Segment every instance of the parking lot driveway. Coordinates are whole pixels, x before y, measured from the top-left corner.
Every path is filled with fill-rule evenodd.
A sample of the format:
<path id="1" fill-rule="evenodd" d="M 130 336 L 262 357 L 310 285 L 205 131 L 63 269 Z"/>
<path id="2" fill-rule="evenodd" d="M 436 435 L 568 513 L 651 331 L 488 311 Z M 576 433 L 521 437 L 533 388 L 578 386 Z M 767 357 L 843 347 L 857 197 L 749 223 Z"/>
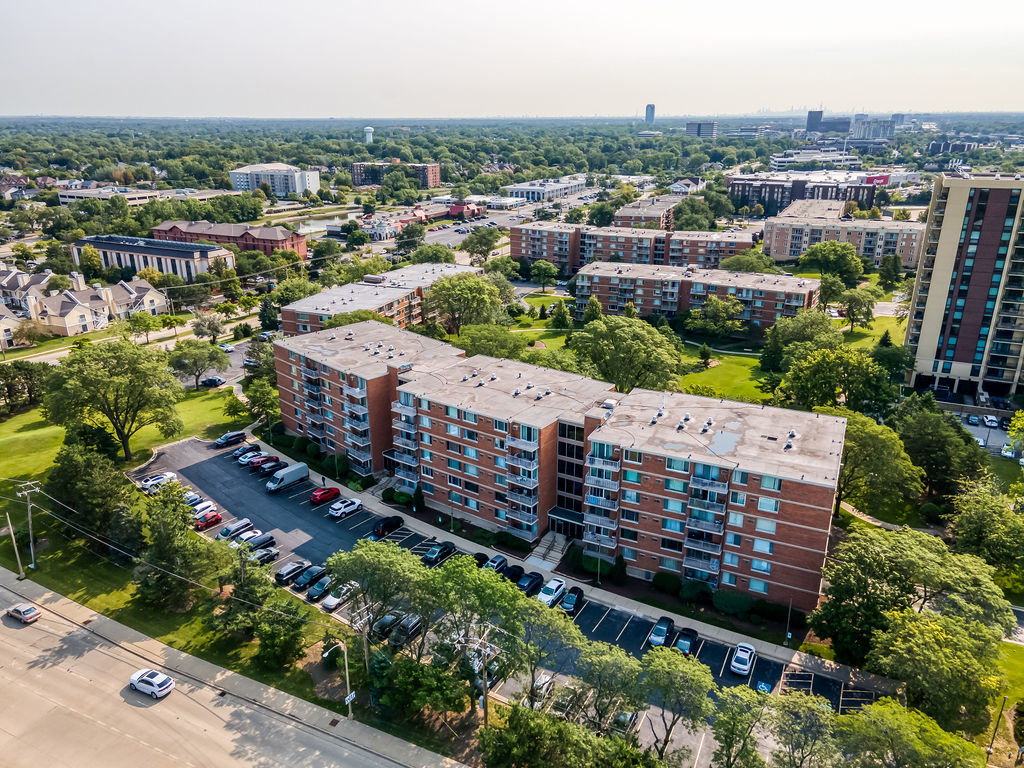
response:
<path id="1" fill-rule="evenodd" d="M 698 660 L 708 666 L 711 670 L 717 682 L 719 682 L 722 676 L 726 661 L 730 653 L 728 648 L 724 645 L 703 640 L 701 645 L 697 653 Z"/>
<path id="2" fill-rule="evenodd" d="M 618 645 L 639 659 L 648 648 L 647 639 L 654 625 L 649 619 L 632 615 L 618 638 Z"/>

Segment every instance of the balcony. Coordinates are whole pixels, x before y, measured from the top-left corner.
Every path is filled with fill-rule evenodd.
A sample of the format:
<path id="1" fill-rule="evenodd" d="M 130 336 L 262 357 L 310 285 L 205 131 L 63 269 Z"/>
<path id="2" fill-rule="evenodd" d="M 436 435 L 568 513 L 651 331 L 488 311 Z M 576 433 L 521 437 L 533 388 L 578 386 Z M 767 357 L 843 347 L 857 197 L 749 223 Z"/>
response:
<path id="1" fill-rule="evenodd" d="M 350 430 L 361 431 L 365 431 L 369 429 L 369 425 L 367 421 L 362 421 L 346 416 L 343 421 L 345 426 Z"/>
<path id="2" fill-rule="evenodd" d="M 715 543 L 688 537 L 685 540 L 685 548 L 717 555 L 721 554 L 722 548 L 722 543 Z"/>
<path id="3" fill-rule="evenodd" d="M 412 417 L 416 415 L 416 410 L 415 406 L 403 404 L 399 401 L 393 401 L 391 404 L 391 410 L 400 414 Z"/>
<path id="4" fill-rule="evenodd" d="M 390 455 L 396 462 L 413 467 L 419 467 L 419 459 L 417 455 L 407 453 L 400 451 L 395 451 Z"/>
<path id="5" fill-rule="evenodd" d="M 538 533 L 534 531 L 520 529 L 509 526 L 504 529 L 507 532 L 517 537 L 529 542 L 534 542 L 539 538 Z"/>
<path id="6" fill-rule="evenodd" d="M 345 402 L 344 407 L 346 412 L 351 414 L 363 416 L 368 414 L 368 409 L 366 406 L 350 402 Z"/>
<path id="7" fill-rule="evenodd" d="M 306 432 L 308 437 L 312 438 L 321 439 L 324 435 L 323 430 L 312 426 L 307 426 Z"/>
<path id="8" fill-rule="evenodd" d="M 538 515 L 536 514 L 513 508 L 507 509 L 507 518 L 521 522 L 528 525 L 532 525 L 538 522 Z"/>
<path id="9" fill-rule="evenodd" d="M 371 440 L 369 436 L 361 436 L 357 434 L 350 433 L 346 435 L 344 442 L 348 445 L 355 446 L 358 448 L 365 449 L 371 445 Z"/>
<path id="10" fill-rule="evenodd" d="M 419 477 L 418 473 L 406 469 L 402 467 L 396 467 L 394 475 L 414 485 L 419 483 Z"/>
<path id="11" fill-rule="evenodd" d="M 709 479 L 693 476 L 690 481 L 691 488 L 697 488 L 721 493 L 727 491 L 728 487 L 727 483 Z"/>
<path id="12" fill-rule="evenodd" d="M 319 370 L 308 368 L 304 366 L 301 368 L 301 372 L 304 377 L 314 379 L 319 379 L 320 375 Z"/>
<path id="13" fill-rule="evenodd" d="M 584 484 L 587 486 L 599 488 L 612 491 L 618 491 L 620 487 L 619 481 L 608 479 L 593 475 L 588 474 L 584 479 Z"/>
<path id="14" fill-rule="evenodd" d="M 726 511 L 726 503 L 714 502 L 699 498 L 691 497 L 687 503 L 688 506 L 694 509 L 702 510 L 724 515 Z"/>
<path id="15" fill-rule="evenodd" d="M 319 411 L 321 407 L 321 404 L 318 398 L 311 398 L 307 397 L 305 400 L 305 404 L 308 409 Z"/>
<path id="16" fill-rule="evenodd" d="M 583 540 L 585 543 L 592 544 L 605 548 L 616 548 L 616 538 L 588 531 L 583 532 Z"/>
<path id="17" fill-rule="evenodd" d="M 506 459 L 507 464 L 513 466 L 521 468 L 529 471 L 536 470 L 539 466 L 539 462 L 536 458 L 532 459 L 528 459 L 520 456 L 515 456 L 509 455 Z"/>
<path id="18" fill-rule="evenodd" d="M 506 440 L 506 444 L 510 447 L 528 451 L 537 451 L 539 447 L 538 442 L 529 440 L 519 437 L 515 437 L 509 436 Z"/>
<path id="19" fill-rule="evenodd" d="M 419 443 L 417 439 L 410 439 L 403 436 L 397 436 L 393 438 L 394 444 L 401 447 L 411 450 L 417 450 L 419 446 Z"/>
<path id="20" fill-rule="evenodd" d="M 595 526 L 602 528 L 614 530 L 618 529 L 618 521 L 602 515 L 585 512 L 583 512 L 583 524 Z"/>
<path id="21" fill-rule="evenodd" d="M 505 493 L 507 499 L 529 507 L 535 507 L 539 502 L 537 495 L 527 494 L 510 490 Z"/>
<path id="22" fill-rule="evenodd" d="M 359 398 L 363 398 L 367 396 L 367 392 L 365 388 L 353 387 L 343 383 L 342 390 L 345 395 Z"/>
<path id="23" fill-rule="evenodd" d="M 315 396 L 319 398 L 321 391 L 321 387 L 319 386 L 306 383 L 304 387 L 305 394 L 310 397 Z"/>
<path id="24" fill-rule="evenodd" d="M 395 419 L 391 422 L 393 427 L 404 432 L 415 434 L 417 433 L 417 426 L 415 422 L 402 420 L 403 419 Z"/>
<path id="25" fill-rule="evenodd" d="M 372 459 L 372 455 L 370 451 L 350 447 L 346 449 L 346 455 L 351 459 L 362 462 L 368 462 Z"/>
<path id="26" fill-rule="evenodd" d="M 687 517 L 685 524 L 687 529 L 703 531 L 719 534 L 723 533 L 724 525 L 722 522 L 714 522 L 692 517 Z"/>
<path id="27" fill-rule="evenodd" d="M 617 500 L 590 494 L 586 494 L 584 498 L 586 504 L 610 511 L 617 511 L 619 507 L 619 502 Z"/>
<path id="28" fill-rule="evenodd" d="M 509 482 L 521 487 L 533 489 L 537 488 L 539 486 L 539 482 L 538 478 L 530 477 L 523 475 L 508 473 L 507 478 Z"/>
<path id="29" fill-rule="evenodd" d="M 620 470 L 622 462 L 598 457 L 588 454 L 586 458 L 586 466 L 605 469 L 617 472 Z"/>
<path id="30" fill-rule="evenodd" d="M 708 559 L 693 557 L 684 557 L 682 561 L 685 567 L 703 571 L 709 573 L 715 574 L 719 573 L 720 567 L 720 562 L 716 559 Z"/>

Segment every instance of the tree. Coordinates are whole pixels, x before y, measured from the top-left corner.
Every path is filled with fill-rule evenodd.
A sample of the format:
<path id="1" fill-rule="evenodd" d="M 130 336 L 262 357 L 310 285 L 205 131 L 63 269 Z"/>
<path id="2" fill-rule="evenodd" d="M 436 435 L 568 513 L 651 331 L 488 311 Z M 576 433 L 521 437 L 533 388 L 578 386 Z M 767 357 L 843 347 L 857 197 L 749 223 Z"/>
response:
<path id="1" fill-rule="evenodd" d="M 979 623 L 931 612 L 923 613 L 907 610 L 888 615 L 889 627 L 875 635 L 867 659 L 868 668 L 872 671 L 905 682 L 908 704 L 920 709 L 948 731 L 979 732 L 989 724 L 988 704 L 1000 690 L 1002 680 L 997 669 L 1000 635 Z"/>
<path id="2" fill-rule="evenodd" d="M 718 337 L 724 337 L 739 334 L 744 329 L 744 322 L 737 317 L 743 312 L 743 304 L 733 296 L 719 297 L 711 294 L 700 308 L 690 310 L 685 321 L 686 328 L 691 331 L 705 333 Z"/>
<path id="3" fill-rule="evenodd" d="M 794 317 L 780 317 L 765 333 L 765 343 L 759 360 L 762 371 L 783 372 L 788 370 L 793 360 L 805 357 L 817 349 L 836 349 L 843 344 L 843 336 L 835 327 L 827 314 L 811 309 L 800 309 Z"/>
<path id="4" fill-rule="evenodd" d="M 638 312 L 633 302 L 629 300 L 623 309 L 623 316 L 629 318 L 638 318 Z"/>
<path id="5" fill-rule="evenodd" d="M 895 253 L 891 253 L 883 256 L 880 264 L 878 273 L 879 277 L 879 285 L 886 291 L 892 290 L 899 286 L 903 280 L 903 272 L 901 259 L 899 255 Z"/>
<path id="6" fill-rule="evenodd" d="M 891 499 L 903 497 L 912 500 L 920 496 L 923 472 L 911 462 L 898 436 L 891 428 L 877 423 L 874 419 L 844 408 L 819 407 L 814 409 L 819 414 L 842 417 L 847 420 L 843 457 L 836 492 L 835 511 L 837 515 L 843 501 L 850 501 L 857 507 L 866 511 L 886 503 Z"/>
<path id="7" fill-rule="evenodd" d="M 901 382 L 904 378 L 906 370 L 914 364 L 914 353 L 908 346 L 898 346 L 892 343 L 889 331 L 886 330 L 876 346 L 871 352 L 871 356 L 888 374 L 890 382 L 895 384 Z"/>
<path id="8" fill-rule="evenodd" d="M 698 351 L 698 355 L 705 369 L 709 368 L 712 358 L 712 350 L 706 343 L 701 345 Z"/>
<path id="9" fill-rule="evenodd" d="M 765 761 L 757 751 L 756 732 L 767 717 L 770 701 L 767 695 L 742 685 L 722 689 L 719 695 L 712 729 L 717 745 L 711 762 L 717 768 L 759 768 L 765 765 Z"/>
<path id="10" fill-rule="evenodd" d="M 985 768 L 986 756 L 983 750 L 959 736 L 946 732 L 933 720 L 914 709 L 907 709 L 894 699 L 884 698 L 868 706 L 836 718 L 835 730 L 840 748 L 851 768 Z"/>
<path id="11" fill-rule="evenodd" d="M 490 321 L 501 306 L 498 288 L 491 282 L 474 274 L 463 272 L 436 281 L 431 287 L 424 302 L 424 314 L 435 317 L 444 324 L 450 333 L 458 334 L 464 324 L 482 324 Z"/>
<path id="12" fill-rule="evenodd" d="M 834 734 L 834 713 L 828 700 L 818 695 L 796 691 L 791 691 L 776 698 L 772 703 L 768 721 L 771 732 L 779 747 L 771 755 L 771 768 L 830 768 L 836 765 L 839 756 Z"/>
<path id="13" fill-rule="evenodd" d="M 416 264 L 421 263 L 455 263 L 455 258 L 451 249 L 439 244 L 424 244 L 416 248 L 409 258 L 410 263 Z"/>
<path id="14" fill-rule="evenodd" d="M 80 249 L 78 266 L 87 280 L 93 280 L 101 274 L 103 268 L 101 258 L 98 250 L 89 243 Z"/>
<path id="15" fill-rule="evenodd" d="M 235 301 L 239 300 L 243 293 L 240 280 L 238 278 L 236 269 L 231 268 L 225 268 L 219 276 L 220 282 L 220 289 L 223 296 L 230 301 Z"/>
<path id="16" fill-rule="evenodd" d="M 357 229 L 347 234 L 346 243 L 349 250 L 352 250 L 358 247 L 361 247 L 370 243 L 370 236 L 367 232 Z"/>
<path id="17" fill-rule="evenodd" d="M 503 326 L 489 325 L 468 325 L 462 327 L 457 344 L 464 348 L 469 356 L 480 354 L 498 358 L 518 359 L 526 347 L 526 340 L 522 334 L 513 333 Z"/>
<path id="18" fill-rule="evenodd" d="M 719 264 L 719 269 L 730 271 L 760 273 L 774 273 L 778 271 L 773 258 L 759 251 L 749 250 L 723 260 Z"/>
<path id="19" fill-rule="evenodd" d="M 466 237 L 458 248 L 476 257 L 480 261 L 485 261 L 502 236 L 496 227 L 478 227 Z"/>
<path id="20" fill-rule="evenodd" d="M 559 299 L 555 304 L 555 308 L 552 312 L 549 326 L 554 329 L 568 329 L 572 327 L 572 320 L 569 312 L 563 299 Z"/>
<path id="21" fill-rule="evenodd" d="M 585 768 L 595 765 L 595 737 L 583 727 L 557 719 L 549 715 L 514 704 L 509 710 L 504 727 L 490 725 L 481 731 L 479 740 L 485 768 Z"/>
<path id="22" fill-rule="evenodd" d="M 150 333 L 163 327 L 162 322 L 159 317 L 144 311 L 139 311 L 132 314 L 127 320 L 129 332 L 133 336 L 138 336 L 145 335 L 147 345 L 150 340 Z"/>
<path id="23" fill-rule="evenodd" d="M 999 489 L 993 476 L 987 473 L 975 480 L 966 479 L 962 481 L 959 491 L 952 499 L 953 513 L 950 517 L 948 531 L 956 551 L 975 555 L 994 567 L 1008 571 L 1019 569 L 1024 562 L 1024 516 L 1015 506 L 1010 498 Z"/>
<path id="24" fill-rule="evenodd" d="M 195 318 L 192 322 L 192 326 L 193 334 L 198 338 L 209 337 L 211 345 L 215 344 L 217 337 L 224 333 L 225 323 L 225 316 L 216 313 L 208 312 Z"/>
<path id="25" fill-rule="evenodd" d="M 297 601 L 283 597 L 275 597 L 268 602 L 255 627 L 254 634 L 259 643 L 255 658 L 267 669 L 279 670 L 288 667 L 302 655 L 304 640 L 304 621 L 300 605 Z"/>
<path id="26" fill-rule="evenodd" d="M 643 320 L 609 316 L 587 323 L 582 330 L 575 332 L 568 343 L 569 348 L 591 361 L 601 378 L 614 384 L 619 392 L 626 393 L 637 387 L 664 389 L 670 386 L 681 373 L 681 363 L 677 350 L 669 339 Z"/>
<path id="27" fill-rule="evenodd" d="M 564 216 L 564 222 L 572 224 L 578 224 L 582 223 L 586 220 L 588 211 L 585 205 L 570 209 Z"/>
<path id="28" fill-rule="evenodd" d="M 868 327 L 873 319 L 873 311 L 875 303 L 883 297 L 881 291 L 873 286 L 845 290 L 836 300 L 845 312 L 845 316 L 850 324 L 851 332 L 859 324 L 864 327 Z"/>
<path id="29" fill-rule="evenodd" d="M 864 351 L 847 347 L 836 349 L 820 349 L 812 352 L 804 358 L 793 362 L 779 390 L 780 397 L 802 408 L 844 405 L 852 410 L 870 413 L 885 413 L 896 398 L 896 391 L 889 382 L 886 372 Z"/>
<path id="30" fill-rule="evenodd" d="M 45 324 L 32 318 L 28 318 L 21 321 L 12 333 L 12 340 L 17 344 L 35 344 L 49 337 L 50 334 Z"/>
<path id="31" fill-rule="evenodd" d="M 248 547 L 240 547 L 234 551 L 235 559 L 221 580 L 223 584 L 232 584 L 231 599 L 226 600 L 221 612 L 214 614 L 213 621 L 216 628 L 240 638 L 247 638 L 252 636 L 260 621 L 262 610 L 265 604 L 276 592 L 268 567 L 259 565 L 251 559 Z"/>
<path id="32" fill-rule="evenodd" d="M 53 274 L 47 281 L 45 285 L 45 290 L 49 293 L 54 291 L 59 292 L 70 290 L 72 286 L 70 278 L 65 275 L 59 274 Z"/>
<path id="33" fill-rule="evenodd" d="M 194 388 L 199 389 L 200 380 L 209 370 L 226 371 L 230 365 L 230 360 L 227 353 L 215 346 L 195 339 L 181 339 L 169 354 L 168 361 L 172 369 L 180 375 L 193 377 L 194 381 Z"/>
<path id="34" fill-rule="evenodd" d="M 271 297 L 268 295 L 263 297 L 260 301 L 259 319 L 261 328 L 265 331 L 273 331 L 278 329 L 278 313 Z"/>
<path id="35" fill-rule="evenodd" d="M 157 316 L 160 323 L 160 327 L 164 329 L 171 329 L 175 337 L 176 337 L 178 327 L 182 327 L 186 324 L 184 320 L 177 315 L 169 314 L 164 314 Z"/>
<path id="36" fill-rule="evenodd" d="M 612 224 L 617 207 L 609 202 L 598 202 L 591 205 L 588 210 L 587 219 L 587 223 L 593 226 L 600 227 L 607 227 Z"/>
<path id="37" fill-rule="evenodd" d="M 488 274 L 485 274 L 484 278 L 498 289 L 499 302 L 503 306 L 509 306 L 513 305 L 521 308 L 514 286 L 499 272 L 492 272 Z"/>
<path id="38" fill-rule="evenodd" d="M 716 213 L 705 198 L 698 197 L 687 197 L 673 208 L 674 230 L 711 231 L 716 230 Z M 721 215 L 727 215 L 726 209 L 721 209 Z M 731 204 L 727 210 L 731 211 Z"/>
<path id="39" fill-rule="evenodd" d="M 586 325 L 596 320 L 600 320 L 603 316 L 603 309 L 601 304 L 595 295 L 591 295 L 586 303 L 583 314 L 583 323 Z"/>
<path id="40" fill-rule="evenodd" d="M 676 728 L 681 724 L 689 731 L 693 731 L 705 723 L 706 719 L 714 713 L 715 708 L 710 694 L 718 690 L 710 669 L 694 657 L 685 656 L 674 649 L 662 646 L 650 649 L 643 656 L 641 662 L 644 682 L 649 692 L 653 694 L 660 707 L 662 728 L 662 735 L 655 740 L 654 748 L 659 758 L 664 759 Z"/>
<path id="41" fill-rule="evenodd" d="M 75 519 L 86 528 L 104 535 L 109 530 L 116 511 L 121 507 L 130 504 L 133 487 L 109 457 L 96 452 L 81 444 L 66 444 L 58 452 L 54 460 L 53 470 L 48 474 L 44 487 L 46 493 L 61 503 L 75 510 Z"/>
<path id="42" fill-rule="evenodd" d="M 546 285 L 553 283 L 558 274 L 558 267 L 550 262 L 543 260 L 537 260 L 532 264 L 530 273 L 532 281 L 540 284 L 542 293 L 545 291 Z"/>
<path id="43" fill-rule="evenodd" d="M 345 313 L 339 313 L 329 318 L 323 325 L 324 329 L 341 327 L 356 323 L 370 320 L 388 325 L 394 325 L 394 321 L 390 318 L 384 317 L 370 310 L 363 309 Z"/>
<path id="44" fill-rule="evenodd" d="M 620 647 L 597 641 L 585 641 L 576 664 L 582 684 L 591 691 L 591 700 L 587 716 L 594 728 L 601 733 L 606 733 L 616 714 L 625 709 L 635 710 L 646 705 L 643 686 L 639 678 L 641 670 L 641 662 Z"/>
<path id="45" fill-rule="evenodd" d="M 175 434 L 183 427 L 175 406 L 184 394 L 181 385 L 167 369 L 167 359 L 165 353 L 123 341 L 112 341 L 72 350 L 67 357 L 63 358 L 47 381 L 43 409 L 45 416 L 52 422 L 66 427 L 82 422 L 100 426 L 109 425 L 121 444 L 126 462 L 131 460 L 130 438 L 146 426 L 155 425 L 165 438 Z"/>
<path id="46" fill-rule="evenodd" d="M 830 273 L 838 276 L 849 289 L 855 286 L 863 272 L 863 264 L 857 254 L 856 249 L 852 244 L 834 241 L 826 241 L 811 245 L 804 254 L 800 256 L 799 263 L 802 268 L 812 268 L 817 269 L 822 273 Z"/>
<path id="47" fill-rule="evenodd" d="M 249 411 L 253 418 L 264 425 L 272 423 L 280 418 L 280 402 L 277 390 L 272 382 L 265 378 L 257 378 L 249 385 L 246 395 Z"/>
<path id="48" fill-rule="evenodd" d="M 819 308 L 823 311 L 827 310 L 828 306 L 838 300 L 839 296 L 846 290 L 846 286 L 840 277 L 834 274 L 828 273 L 823 273 L 820 278 L 819 301 Z"/>
<path id="49" fill-rule="evenodd" d="M 532 706 L 537 702 L 536 687 L 541 668 L 556 674 L 562 672 L 569 662 L 570 653 L 582 647 L 587 641 L 578 626 L 563 611 L 552 611 L 536 600 L 523 600 L 520 605 L 521 632 L 517 636 L 519 642 L 515 651 L 517 666 L 525 669 L 527 697 Z"/>
<path id="50" fill-rule="evenodd" d="M 402 228 L 394 238 L 396 249 L 409 251 L 415 249 L 422 243 L 426 233 L 426 227 L 420 223 L 411 223 Z"/>
<path id="51" fill-rule="evenodd" d="M 300 277 L 294 277 L 281 281 L 270 295 L 277 306 L 282 307 L 304 298 L 315 295 L 320 292 L 322 286 Z"/>
<path id="52" fill-rule="evenodd" d="M 520 265 L 507 254 L 502 254 L 484 263 L 483 267 L 485 274 L 501 273 L 508 280 L 518 279 L 520 275 Z"/>
<path id="53" fill-rule="evenodd" d="M 903 208 L 899 208 L 894 211 L 893 217 L 895 221 L 909 221 L 911 217 L 909 209 Z"/>

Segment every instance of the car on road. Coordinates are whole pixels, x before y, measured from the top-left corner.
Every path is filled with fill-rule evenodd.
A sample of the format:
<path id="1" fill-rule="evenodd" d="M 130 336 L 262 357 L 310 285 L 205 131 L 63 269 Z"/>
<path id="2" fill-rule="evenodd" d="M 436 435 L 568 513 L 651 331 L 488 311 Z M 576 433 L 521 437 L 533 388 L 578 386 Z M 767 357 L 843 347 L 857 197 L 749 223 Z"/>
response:
<path id="1" fill-rule="evenodd" d="M 501 572 L 501 575 L 510 581 L 514 584 L 518 582 L 525 574 L 525 568 L 519 565 L 508 564 Z"/>
<path id="2" fill-rule="evenodd" d="M 537 595 L 544 584 L 544 579 L 541 573 L 535 572 L 527 572 L 515 585 L 529 597 Z"/>
<path id="3" fill-rule="evenodd" d="M 281 460 L 264 463 L 260 466 L 257 474 L 262 477 L 270 475 L 288 466 L 288 462 Z"/>
<path id="4" fill-rule="evenodd" d="M 261 530 L 253 528 L 240 534 L 231 541 L 229 545 L 231 549 L 237 549 L 264 534 Z"/>
<path id="5" fill-rule="evenodd" d="M 217 540 L 224 540 L 231 539 L 253 528 L 253 524 L 251 520 L 247 518 L 243 518 L 233 522 L 221 530 L 216 537 Z"/>
<path id="6" fill-rule="evenodd" d="M 991 415 L 985 415 L 983 418 L 983 422 L 986 427 L 993 428 L 999 428 L 999 421 L 995 416 Z"/>
<path id="7" fill-rule="evenodd" d="M 153 669 L 140 669 L 130 677 L 129 686 L 131 690 L 150 695 L 154 699 L 158 699 L 167 695 L 175 686 L 174 680 L 167 675 Z"/>
<path id="8" fill-rule="evenodd" d="M 568 616 L 573 617 L 581 610 L 584 600 L 584 594 L 581 588 L 574 586 L 569 589 L 558 604 L 558 607 L 562 609 Z"/>
<path id="9" fill-rule="evenodd" d="M 564 580 L 560 578 L 553 578 L 546 583 L 537 596 L 537 599 L 549 607 L 553 607 L 561 598 L 565 592 L 566 584 Z"/>
<path id="10" fill-rule="evenodd" d="M 292 582 L 297 578 L 306 570 L 313 566 L 309 560 L 298 560 L 284 565 L 275 575 L 275 579 L 276 583 L 282 586 L 286 586 Z"/>
<path id="11" fill-rule="evenodd" d="M 148 476 L 140 482 L 140 486 L 143 491 L 149 493 L 154 493 L 165 484 L 177 480 L 177 474 L 173 472 L 163 472 Z"/>
<path id="12" fill-rule="evenodd" d="M 326 574 L 310 585 L 306 593 L 306 599 L 310 602 L 317 602 L 328 592 L 332 580 L 330 574 Z"/>
<path id="13" fill-rule="evenodd" d="M 274 463 L 281 460 L 279 456 L 258 456 L 249 461 L 247 465 L 251 471 L 255 471 L 259 469 L 267 463 Z"/>
<path id="14" fill-rule="evenodd" d="M 397 613 L 388 613 L 373 623 L 369 634 L 376 639 L 381 641 L 386 640 L 404 618 L 403 614 Z"/>
<path id="15" fill-rule="evenodd" d="M 314 583 L 326 574 L 326 568 L 323 566 L 313 566 L 302 572 L 294 581 L 292 585 L 293 590 L 300 592 L 305 591 L 310 585 Z"/>
<path id="16" fill-rule="evenodd" d="M 974 414 L 970 414 L 967 418 L 967 423 L 972 426 L 980 426 L 980 420 L 978 416 Z"/>
<path id="17" fill-rule="evenodd" d="M 729 667 L 732 672 L 742 676 L 747 676 L 751 673 L 754 662 L 756 658 L 756 649 L 750 644 L 741 642 L 734 647 Z"/>
<path id="18" fill-rule="evenodd" d="M 396 515 L 383 518 L 376 523 L 372 529 L 370 534 L 365 538 L 370 541 L 377 541 L 383 539 L 390 534 L 402 527 L 404 520 L 401 516 Z"/>
<path id="19" fill-rule="evenodd" d="M 221 343 L 217 345 L 218 348 L 227 353 L 231 353 L 235 351 L 235 347 L 231 344 L 224 342 L 226 343 Z"/>
<path id="20" fill-rule="evenodd" d="M 226 383 L 225 379 L 219 376 L 212 376 L 200 381 L 201 386 L 210 388 L 217 387 L 221 386 Z"/>
<path id="21" fill-rule="evenodd" d="M 690 655 L 696 653 L 699 642 L 699 636 L 696 630 L 689 628 L 682 628 L 672 647 L 684 655 Z"/>
<path id="22" fill-rule="evenodd" d="M 356 582 L 352 581 L 335 587 L 323 600 L 321 606 L 324 611 L 330 612 L 335 610 L 355 596 L 360 586 Z"/>
<path id="23" fill-rule="evenodd" d="M 41 615 L 41 610 L 35 606 L 27 603 L 19 603 L 7 609 L 6 615 L 19 621 L 24 624 L 29 624 L 35 622 Z"/>
<path id="24" fill-rule="evenodd" d="M 236 459 L 241 457 L 248 453 L 254 453 L 259 451 L 259 447 L 249 444 L 248 444 L 237 447 L 230 455 L 231 457 Z"/>
<path id="25" fill-rule="evenodd" d="M 194 526 L 197 531 L 203 531 L 222 522 L 222 517 L 220 513 L 215 511 L 207 511 L 195 520 Z"/>
<path id="26" fill-rule="evenodd" d="M 663 616 L 654 625 L 648 638 L 648 643 L 653 647 L 658 647 L 668 644 L 675 627 L 673 619 Z"/>
<path id="27" fill-rule="evenodd" d="M 246 433 L 243 431 L 235 431 L 226 433 L 213 442 L 217 448 L 226 447 L 243 442 L 246 438 Z"/>
<path id="28" fill-rule="evenodd" d="M 429 567 L 433 567 L 439 565 L 446 559 L 455 553 L 456 549 L 455 545 L 451 542 L 441 542 L 433 545 L 421 558 L 423 564 Z"/>
<path id="29" fill-rule="evenodd" d="M 242 466 L 248 466 L 253 461 L 257 459 L 269 456 L 268 452 L 262 451 L 257 451 L 252 453 L 248 453 L 240 457 L 237 463 Z"/>
<path id="30" fill-rule="evenodd" d="M 329 509 L 327 513 L 331 516 L 339 519 L 343 519 L 356 512 L 362 509 L 362 502 L 357 499 L 344 498 L 334 503 Z"/>
<path id="31" fill-rule="evenodd" d="M 508 561 L 506 557 L 502 555 L 494 555 L 482 567 L 496 570 L 500 575 L 508 565 Z"/>
<path id="32" fill-rule="evenodd" d="M 335 487 L 325 487 L 314 490 L 310 496 L 309 500 L 312 505 L 318 505 L 332 500 L 338 498 L 341 494 L 340 488 Z"/>
<path id="33" fill-rule="evenodd" d="M 249 560 L 261 565 L 269 564 L 277 559 L 280 555 L 280 551 L 274 547 L 265 547 L 253 551 L 249 556 Z"/>

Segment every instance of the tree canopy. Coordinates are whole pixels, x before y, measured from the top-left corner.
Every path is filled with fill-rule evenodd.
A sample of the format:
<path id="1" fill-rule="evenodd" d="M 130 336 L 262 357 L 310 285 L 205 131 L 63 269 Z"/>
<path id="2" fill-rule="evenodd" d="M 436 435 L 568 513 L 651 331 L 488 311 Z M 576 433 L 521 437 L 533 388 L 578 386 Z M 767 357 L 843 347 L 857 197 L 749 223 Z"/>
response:
<path id="1" fill-rule="evenodd" d="M 628 392 L 637 387 L 656 389 L 667 389 L 682 372 L 682 366 L 677 350 L 667 338 L 647 323 L 639 319 L 611 316 L 606 316 L 586 324 L 583 329 L 575 332 L 567 344 L 571 349 L 590 360 L 602 379 L 612 382 L 619 392 Z"/>
<path id="2" fill-rule="evenodd" d="M 436 281 L 431 287 L 424 302 L 424 313 L 435 315 L 450 333 L 458 334 L 463 325 L 486 323 L 492 319 L 501 306 L 499 289 L 489 280 L 467 272 L 462 272 Z"/>

